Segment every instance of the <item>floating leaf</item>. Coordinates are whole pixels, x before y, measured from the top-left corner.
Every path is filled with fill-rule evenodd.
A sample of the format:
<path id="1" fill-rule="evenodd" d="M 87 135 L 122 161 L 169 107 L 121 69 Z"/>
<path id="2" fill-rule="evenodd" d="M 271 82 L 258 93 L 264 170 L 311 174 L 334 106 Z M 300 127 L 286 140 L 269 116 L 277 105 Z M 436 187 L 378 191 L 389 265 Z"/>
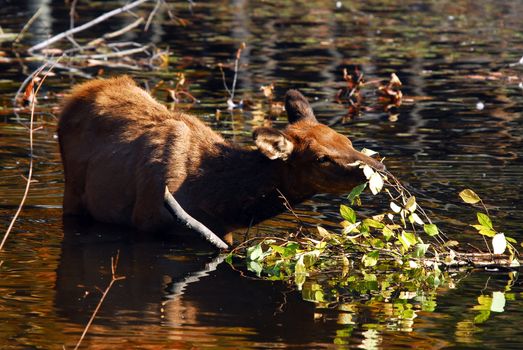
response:
<path id="1" fill-rule="evenodd" d="M 367 183 L 363 183 L 353 188 L 349 195 L 348 194 L 347 198 L 353 206 L 354 203 L 354 200 L 358 197 L 359 197 L 366 187 L 367 185 Z"/>
<path id="2" fill-rule="evenodd" d="M 504 308 L 506 303 L 505 295 L 502 291 L 497 291 L 492 293 L 492 302 L 490 307 L 490 311 L 497 312 L 504 312 Z"/>
<path id="3" fill-rule="evenodd" d="M 482 310 L 484 311 L 480 311 L 480 313 L 476 316 L 474 318 L 474 323 L 480 324 L 485 322 L 489 319 L 490 315 L 490 311 L 486 310 Z"/>
<path id="4" fill-rule="evenodd" d="M 507 242 L 504 234 L 502 233 L 498 233 L 492 238 L 492 242 L 493 250 L 494 254 L 503 254 L 505 251 L 507 247 Z"/>
<path id="5" fill-rule="evenodd" d="M 465 189 L 459 193 L 459 195 L 464 202 L 471 204 L 475 204 L 481 201 L 480 197 L 473 191 L 469 189 Z"/>
<path id="6" fill-rule="evenodd" d="M 493 230 L 493 228 L 491 220 L 488 215 L 484 214 L 485 213 L 478 212 L 477 215 L 478 222 L 482 225 Z"/>
<path id="7" fill-rule="evenodd" d="M 430 236 L 434 236 L 438 234 L 439 232 L 437 225 L 433 224 L 425 224 L 424 227 L 424 231 Z"/>
<path id="8" fill-rule="evenodd" d="M 353 224 L 356 222 L 356 215 L 355 211 L 351 208 L 347 206 L 343 205 L 341 205 L 340 208 L 340 213 L 343 218 L 349 222 Z"/>
<path id="9" fill-rule="evenodd" d="M 373 173 L 370 178 L 369 181 L 369 187 L 371 191 L 374 195 L 378 194 L 382 189 L 384 184 L 381 175 L 378 173 Z"/>

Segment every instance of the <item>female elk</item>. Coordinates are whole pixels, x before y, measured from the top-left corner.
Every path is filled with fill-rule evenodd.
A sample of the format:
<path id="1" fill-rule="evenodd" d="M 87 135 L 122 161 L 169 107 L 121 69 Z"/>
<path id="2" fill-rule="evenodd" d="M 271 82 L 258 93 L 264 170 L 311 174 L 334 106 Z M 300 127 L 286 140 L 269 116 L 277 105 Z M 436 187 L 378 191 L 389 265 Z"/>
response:
<path id="1" fill-rule="evenodd" d="M 103 80 L 95 80 L 77 86 L 65 103 L 58 125 L 58 133 L 65 174 L 64 215 L 88 214 L 98 221 L 129 225 L 145 231 L 159 230 L 173 225 L 177 218 L 203 234 L 210 230 L 222 235 L 234 229 L 262 221 L 284 210 L 280 196 L 280 191 L 292 204 L 300 202 L 318 193 L 337 193 L 347 191 L 364 180 L 359 162 L 381 169 L 382 164 L 354 149 L 349 139 L 317 121 L 307 100 L 296 90 L 287 91 L 285 102 L 289 123 L 285 129 L 259 128 L 254 131 L 254 139 L 257 149 L 246 149 L 225 140 L 195 117 L 179 112 L 171 112 L 135 84 L 129 77 L 124 76 Z M 165 193 L 166 185 L 171 193 Z"/>

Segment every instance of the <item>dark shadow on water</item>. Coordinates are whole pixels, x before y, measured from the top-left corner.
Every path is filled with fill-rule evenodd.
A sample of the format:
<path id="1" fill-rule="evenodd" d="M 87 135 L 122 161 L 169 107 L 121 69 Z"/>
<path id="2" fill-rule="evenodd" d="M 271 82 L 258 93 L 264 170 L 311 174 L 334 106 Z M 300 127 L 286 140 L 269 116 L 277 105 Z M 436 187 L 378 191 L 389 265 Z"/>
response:
<path id="1" fill-rule="evenodd" d="M 80 327 L 86 324 L 111 278 L 111 259 L 118 255 L 117 275 L 126 277 L 113 285 L 95 321 L 96 325 L 110 331 L 138 323 L 144 334 L 161 323 L 163 331 L 184 333 L 185 327 L 208 329 L 211 334 L 216 330 L 240 328 L 249 330 L 249 341 L 270 341 L 303 344 L 330 339 L 336 328 L 336 323 L 319 325 L 314 319 L 314 304 L 304 301 L 299 292 L 292 291 L 283 283 L 256 280 L 244 277 L 223 261 L 225 255 L 219 255 L 207 246 L 196 246 L 188 241 L 182 242 L 178 239 L 141 235 L 124 228 L 94 223 L 87 224 L 74 220 L 65 220 L 64 225 L 64 235 L 61 256 L 57 271 L 55 307 L 59 316 Z"/>

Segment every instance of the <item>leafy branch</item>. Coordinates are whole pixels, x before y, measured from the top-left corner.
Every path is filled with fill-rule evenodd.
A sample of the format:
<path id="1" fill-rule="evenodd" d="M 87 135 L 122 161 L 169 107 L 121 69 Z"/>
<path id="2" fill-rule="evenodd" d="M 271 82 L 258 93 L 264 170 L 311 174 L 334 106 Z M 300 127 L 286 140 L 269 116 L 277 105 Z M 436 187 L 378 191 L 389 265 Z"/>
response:
<path id="1" fill-rule="evenodd" d="M 406 284 L 420 288 L 435 288 L 448 279 L 444 272 L 450 269 L 466 267 L 470 268 L 502 265 L 506 267 L 519 267 L 515 240 L 495 230 L 486 207 L 480 197 L 470 189 L 461 192 L 460 196 L 466 203 L 473 204 L 481 203 L 485 213 L 477 212 L 478 223 L 471 225 L 484 237 L 491 237 L 492 252 L 486 240 L 488 253 L 459 250 L 459 242 L 450 240 L 418 202 L 415 196 L 396 178 L 390 172 L 381 171 L 362 163 L 359 165 L 368 181 L 354 188 L 347 197 L 347 202 L 340 206 L 341 223 L 338 232 L 330 232 L 319 225 L 316 230 L 303 230 L 291 240 L 264 238 L 253 240 L 234 249 L 226 260 L 233 265 L 244 260 L 248 270 L 254 272 L 257 276 L 273 280 L 292 280 L 298 289 L 302 289 L 308 277 L 319 274 L 326 275 L 337 273 L 336 281 L 340 281 L 339 274 L 341 270 L 344 282 L 359 283 L 371 279 L 375 281 L 384 281 L 385 288 L 390 288 L 390 280 L 378 277 L 383 274 L 397 274 L 402 281 L 398 288 Z M 360 216 L 356 210 L 361 204 L 361 196 L 367 188 L 373 195 L 386 194 L 388 201 L 388 207 L 384 212 L 368 217 Z M 369 156 L 374 156 L 376 152 L 365 149 L 361 151 Z M 350 269 L 357 271 L 362 275 L 352 273 L 350 277 L 345 272 Z M 406 276 L 411 276 L 409 280 L 403 280 Z M 509 255 L 503 255 L 508 249 Z"/>

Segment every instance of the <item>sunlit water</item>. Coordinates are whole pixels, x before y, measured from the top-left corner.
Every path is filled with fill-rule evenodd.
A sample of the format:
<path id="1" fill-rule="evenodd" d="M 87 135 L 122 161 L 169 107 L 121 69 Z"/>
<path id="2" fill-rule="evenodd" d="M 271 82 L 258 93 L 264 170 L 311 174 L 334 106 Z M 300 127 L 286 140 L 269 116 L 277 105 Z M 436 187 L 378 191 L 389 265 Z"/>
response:
<path id="1" fill-rule="evenodd" d="M 466 225 L 475 219 L 474 209 L 461 205 L 457 193 L 467 186 L 479 192 L 489 207 L 498 230 L 522 240 L 523 211 L 520 182 L 523 174 L 522 66 L 510 66 L 523 56 L 523 6 L 520 2 L 494 1 L 370 2 L 329 1 L 221 2 L 216 4 L 173 2 L 174 13 L 189 22 L 184 28 L 161 13 L 148 33 L 134 31 L 123 38 L 143 42 L 151 40 L 162 48 L 169 46 L 173 60 L 167 70 L 151 71 L 104 70 L 104 74 L 128 73 L 151 88 L 161 80 L 173 80 L 176 72 L 185 72 L 190 92 L 199 100 L 190 110 L 233 141 L 250 144 L 252 129 L 269 117 L 268 105 L 258 88 L 274 82 L 277 101 L 288 88 L 299 88 L 311 101 L 319 119 L 351 137 L 356 146 L 374 149 L 384 156 L 389 170 L 414 189 L 417 197 L 435 216 L 452 237 L 482 245 Z M 113 285 L 82 345 L 91 348 L 326 348 L 335 347 L 440 349 L 449 348 L 519 349 L 523 344 L 520 325 L 523 320 L 522 288 L 517 274 L 476 272 L 458 277 L 454 285 L 443 287 L 433 299 L 422 302 L 423 296 L 396 296 L 393 302 L 350 298 L 330 305 L 313 303 L 290 285 L 253 279 L 228 267 L 206 247 L 131 235 L 123 229 L 90 224 L 61 222 L 61 200 L 63 179 L 55 133 L 56 109 L 65 90 L 84 79 L 59 70 L 57 76 L 49 77 L 40 95 L 35 138 L 34 179 L 28 201 L 0 258 L 0 348 L 73 348 L 111 277 L 111 258 L 119 255 L 117 274 L 126 277 Z M 39 63 L 21 64 L 0 62 L 0 223 L 6 228 L 22 196 L 27 172 L 29 151 L 26 112 L 15 118 L 11 100 L 22 81 Z M 372 109 L 353 119 L 344 118 L 347 107 L 334 101 L 335 94 L 343 85 L 342 68 L 363 70 L 367 80 L 386 79 L 394 71 L 404 83 L 405 104 L 387 113 L 377 102 L 372 89 L 367 90 L 367 103 Z M 45 8 L 18 50 L 23 56 L 25 48 L 67 28 L 70 19 L 63 1 L 3 1 L 0 10 L 0 25 L 4 31 L 18 33 L 29 17 L 43 4 Z M 226 112 L 226 97 L 217 63 L 229 64 L 241 42 L 248 43 L 241 60 L 237 96 L 253 102 L 251 110 Z M 335 225 L 340 197 L 319 195 L 296 210 L 312 226 L 320 222 Z M 121 4 L 112 1 L 78 2 L 79 24 Z M 284 214 L 259 226 L 257 230 L 276 235 L 297 228 L 292 216 Z M 76 37 L 91 39 L 129 23 L 119 17 L 106 26 L 98 26 Z M 15 57 L 9 43 L 2 43 L 0 56 Z M 380 203 L 364 197 L 365 210 L 371 212 Z M 167 104 L 167 93 L 158 90 L 156 97 Z M 279 116 L 273 124 L 283 127 L 286 118 Z M 97 75 L 99 68 L 87 68 L 86 73 Z M 229 83 L 233 74 L 225 68 Z M 218 121 L 215 110 L 223 111 Z"/>

